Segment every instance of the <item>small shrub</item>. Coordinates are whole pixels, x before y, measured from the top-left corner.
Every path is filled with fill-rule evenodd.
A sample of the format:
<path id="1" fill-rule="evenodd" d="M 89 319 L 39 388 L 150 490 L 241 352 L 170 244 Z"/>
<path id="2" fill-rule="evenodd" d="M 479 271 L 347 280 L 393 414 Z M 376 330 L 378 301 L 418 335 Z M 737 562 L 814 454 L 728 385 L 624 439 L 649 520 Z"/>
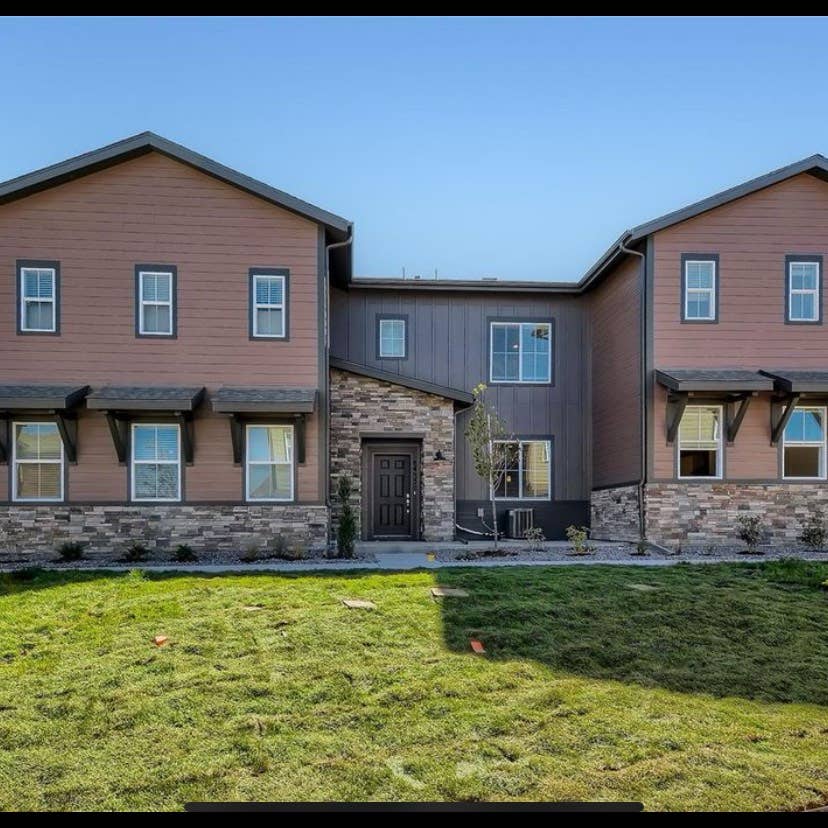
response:
<path id="1" fill-rule="evenodd" d="M 530 527 L 524 531 L 524 539 L 526 542 L 528 552 L 532 552 L 541 551 L 543 548 L 543 543 L 545 540 L 545 536 L 543 530 L 539 527 Z"/>
<path id="2" fill-rule="evenodd" d="M 244 550 L 240 556 L 240 561 L 247 563 L 252 563 L 258 560 L 260 556 L 260 552 L 258 542 L 252 541 L 247 544 Z"/>
<path id="3" fill-rule="evenodd" d="M 198 558 L 192 547 L 187 544 L 179 544 L 175 549 L 173 555 L 175 561 L 183 563 L 190 562 L 194 562 L 198 560 Z"/>
<path id="4" fill-rule="evenodd" d="M 67 562 L 82 560 L 85 547 L 84 543 L 77 541 L 67 541 L 60 544 L 57 548 L 57 552 L 59 556 L 60 560 Z"/>
<path id="5" fill-rule="evenodd" d="M 821 511 L 817 510 L 813 510 L 802 529 L 799 539 L 804 545 L 813 551 L 821 551 L 825 549 L 826 535 L 826 529 L 824 517 Z"/>
<path id="6" fill-rule="evenodd" d="M 588 543 L 588 528 L 583 526 L 578 526 L 572 525 L 566 528 L 566 535 L 570 545 L 570 554 L 576 556 L 583 556 L 591 554 L 593 550 Z"/>
<path id="7" fill-rule="evenodd" d="M 146 545 L 140 542 L 135 542 L 128 546 L 123 557 L 123 561 L 129 563 L 145 561 L 148 556 L 150 551 Z"/>
<path id="8" fill-rule="evenodd" d="M 282 536 L 276 536 L 273 540 L 269 547 L 268 557 L 282 560 L 291 561 L 300 560 L 304 558 L 304 551 L 300 548 L 295 548 L 288 544 Z"/>
<path id="9" fill-rule="evenodd" d="M 641 538 L 637 541 L 635 550 L 630 554 L 633 556 L 648 556 L 649 544 L 645 538 Z"/>
<path id="10" fill-rule="evenodd" d="M 737 536 L 746 544 L 746 554 L 758 554 L 757 548 L 762 536 L 761 517 L 756 515 L 740 515 L 737 519 Z"/>
<path id="11" fill-rule="evenodd" d="M 351 477 L 345 474 L 339 477 L 337 488 L 337 498 L 341 505 L 339 520 L 337 530 L 337 548 L 339 556 L 343 558 L 353 558 L 356 535 L 356 519 L 353 507 L 349 501 L 353 490 Z"/>

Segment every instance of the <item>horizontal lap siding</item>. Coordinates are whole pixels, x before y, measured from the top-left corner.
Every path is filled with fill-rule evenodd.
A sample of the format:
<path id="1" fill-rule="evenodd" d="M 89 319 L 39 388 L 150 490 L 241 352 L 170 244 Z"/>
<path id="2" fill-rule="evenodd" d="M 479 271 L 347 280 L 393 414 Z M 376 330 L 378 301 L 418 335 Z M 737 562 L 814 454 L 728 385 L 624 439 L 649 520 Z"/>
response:
<path id="1" fill-rule="evenodd" d="M 108 384 L 205 385 L 210 392 L 223 385 L 318 386 L 317 225 L 154 152 L 0 208 L 0 382 L 34 382 L 87 383 L 95 387 Z M 47 259 L 61 262 L 61 333 L 60 337 L 16 336 L 16 259 Z M 178 275 L 178 336 L 176 340 L 134 337 L 134 265 L 141 263 L 175 264 Z M 231 463 L 229 430 L 223 417 L 206 422 L 200 413 L 197 428 L 196 465 L 187 470 L 187 496 L 202 499 L 239 499 L 241 471 Z M 287 267 L 290 271 L 289 342 L 248 340 L 248 269 L 254 267 Z M 104 425 L 83 419 L 80 462 L 70 473 L 72 499 L 112 499 L 113 487 L 125 496 L 122 470 L 101 446 Z M 317 421 L 307 431 L 307 463 L 299 470 L 299 498 L 319 500 Z"/>
<path id="2" fill-rule="evenodd" d="M 592 485 L 597 487 L 629 482 L 640 479 L 641 459 L 641 353 L 640 344 L 641 288 L 640 261 L 638 257 L 631 257 L 589 295 L 590 312 L 593 456 L 593 472 Z"/>
<path id="3" fill-rule="evenodd" d="M 828 368 L 828 326 L 785 325 L 785 256 L 791 254 L 820 254 L 828 261 L 828 183 L 803 174 L 655 234 L 654 299 L 654 367 L 659 367 Z M 767 396 L 755 400 L 735 444 L 726 451 L 726 476 L 745 479 L 777 478 L 777 448 L 770 446 L 770 414 Z M 681 253 L 717 253 L 720 259 L 719 324 L 680 324 Z M 657 478 L 674 477 L 674 448 L 666 445 L 665 394 L 657 388 L 654 417 L 654 473 Z M 823 305 L 825 301 L 825 281 L 823 277 Z"/>

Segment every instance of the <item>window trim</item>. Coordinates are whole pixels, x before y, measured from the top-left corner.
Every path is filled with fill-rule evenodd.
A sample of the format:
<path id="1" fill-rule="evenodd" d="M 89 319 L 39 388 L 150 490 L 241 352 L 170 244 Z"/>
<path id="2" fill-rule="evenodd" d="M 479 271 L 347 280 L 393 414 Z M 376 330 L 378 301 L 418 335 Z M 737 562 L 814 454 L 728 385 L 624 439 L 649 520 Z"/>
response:
<path id="1" fill-rule="evenodd" d="M 66 469 L 65 447 L 57 425 L 54 421 L 44 420 L 14 420 L 11 425 L 11 459 L 10 470 L 11 474 L 10 489 L 11 503 L 25 503 L 42 504 L 61 503 L 65 501 L 66 483 L 65 475 Z M 54 426 L 58 433 L 58 438 L 60 446 L 60 495 L 56 498 L 23 498 L 18 495 L 16 470 L 18 463 L 25 464 L 55 464 L 56 460 L 17 460 L 17 444 L 16 431 L 17 427 L 27 425 L 49 425 Z"/>
<path id="2" fill-rule="evenodd" d="M 243 468 L 244 490 L 244 499 L 246 503 L 290 503 L 295 502 L 296 490 L 296 471 L 297 467 L 296 454 L 296 429 L 294 423 L 278 422 L 253 422 L 245 423 L 244 434 L 244 459 Z M 287 465 L 289 464 L 260 461 L 249 461 L 249 449 L 250 443 L 248 435 L 251 428 L 270 428 L 272 427 L 290 428 L 291 438 L 290 483 L 290 496 L 286 498 L 250 498 L 250 489 L 249 470 L 251 465 Z"/>
<path id="3" fill-rule="evenodd" d="M 823 256 L 816 254 L 787 254 L 785 258 L 784 302 L 785 312 L 785 324 L 794 325 L 823 325 Z M 815 263 L 817 267 L 817 287 L 815 291 L 799 291 L 799 293 L 814 293 L 816 301 L 816 318 L 810 319 L 804 319 L 792 318 L 791 313 L 792 288 L 791 271 L 791 265 L 798 263 Z"/>
<path id="4" fill-rule="evenodd" d="M 137 264 L 134 269 L 135 275 L 135 338 L 170 339 L 177 339 L 177 267 L 172 265 L 156 264 Z M 142 275 L 170 275 L 170 333 L 143 331 L 143 309 L 144 303 L 142 299 Z M 151 302 L 147 304 L 158 305 L 164 305 L 168 303 Z"/>
<path id="5" fill-rule="evenodd" d="M 28 336 L 32 335 L 55 336 L 60 335 L 60 262 L 53 260 L 36 260 L 18 259 L 16 263 L 17 305 L 16 315 L 17 319 L 17 334 Z M 51 329 L 30 329 L 24 327 L 25 316 L 23 312 L 24 301 L 23 278 L 23 271 L 28 269 L 45 269 L 53 271 L 53 325 Z"/>
<path id="6" fill-rule="evenodd" d="M 685 324 L 717 324 L 719 320 L 720 265 L 719 254 L 709 253 L 682 253 L 681 258 L 681 291 L 680 295 L 681 317 L 681 322 Z M 687 277 L 687 264 L 700 262 L 708 263 L 712 262 L 714 266 L 712 296 L 712 316 L 708 318 L 689 317 L 687 313 L 687 300 L 688 296 Z M 702 289 L 692 289 L 697 292 Z"/>
<path id="7" fill-rule="evenodd" d="M 248 332 L 250 340 L 265 340 L 286 341 L 290 339 L 289 332 L 290 310 L 290 272 L 288 268 L 278 267 L 255 267 L 248 270 Z M 283 284 L 282 308 L 283 314 L 283 330 L 281 335 L 267 334 L 260 334 L 256 332 L 256 311 L 259 306 L 256 302 L 255 286 L 257 277 L 281 277 Z M 266 307 L 278 307 L 278 305 L 269 305 Z"/>
<path id="8" fill-rule="evenodd" d="M 792 414 L 799 410 L 816 410 L 822 413 L 823 435 L 821 442 L 811 441 L 794 441 L 789 445 L 807 447 L 820 447 L 819 463 L 821 475 L 814 477 L 790 476 L 785 475 L 785 449 L 788 444 L 784 435 L 784 429 L 782 434 L 780 459 L 781 465 L 781 479 L 788 481 L 823 481 L 828 479 L 828 423 L 825 422 L 828 415 L 828 407 L 821 405 L 805 405 L 796 405 Z"/>
<path id="9" fill-rule="evenodd" d="M 685 476 L 681 474 L 681 452 L 682 448 L 681 441 L 680 422 L 676 435 L 675 446 L 676 479 L 683 481 L 712 481 L 724 479 L 724 465 L 725 461 L 724 454 L 724 431 L 725 427 L 724 414 L 724 405 L 698 403 L 693 405 L 687 405 L 682 415 L 682 420 L 688 410 L 697 408 L 718 410 L 719 420 L 719 430 L 716 466 L 716 475 L 712 476 Z"/>
<path id="10" fill-rule="evenodd" d="M 129 482 L 129 498 L 132 503 L 179 503 L 183 501 L 183 468 L 181 427 L 179 423 L 172 422 L 142 421 L 135 421 L 130 424 Z M 173 461 L 136 461 L 134 456 L 135 442 L 135 429 L 143 427 L 172 427 L 176 428 L 178 457 L 177 463 L 178 469 L 178 496 L 174 498 L 145 498 L 136 496 L 135 481 L 135 465 L 173 465 Z"/>
<path id="11" fill-rule="evenodd" d="M 493 441 L 497 444 L 518 444 L 519 476 L 518 484 L 519 492 L 523 493 L 523 458 L 521 446 L 526 443 L 545 443 L 548 459 L 548 494 L 544 497 L 526 497 L 521 494 L 516 497 L 494 497 L 495 501 L 500 502 L 514 501 L 527 502 L 550 502 L 552 498 L 552 439 L 548 437 L 516 437 L 512 439 L 505 439 Z"/>
<path id="12" fill-rule="evenodd" d="M 376 315 L 376 358 L 384 360 L 404 360 L 408 358 L 409 350 L 409 318 L 407 314 L 380 313 Z M 382 322 L 397 321 L 402 322 L 404 327 L 403 334 L 403 355 L 384 355 L 382 352 Z"/>
<path id="13" fill-rule="evenodd" d="M 555 345 L 555 329 L 554 318 L 504 318 L 490 317 L 488 320 L 489 334 L 488 359 L 488 376 L 490 385 L 507 386 L 554 386 L 554 361 L 553 357 Z M 507 379 L 503 380 L 493 380 L 493 334 L 495 326 L 515 326 L 527 325 L 547 325 L 549 329 L 548 379 L 540 380 Z M 522 376 L 523 369 L 522 350 L 522 335 L 519 339 L 518 363 L 519 367 L 519 376 Z"/>

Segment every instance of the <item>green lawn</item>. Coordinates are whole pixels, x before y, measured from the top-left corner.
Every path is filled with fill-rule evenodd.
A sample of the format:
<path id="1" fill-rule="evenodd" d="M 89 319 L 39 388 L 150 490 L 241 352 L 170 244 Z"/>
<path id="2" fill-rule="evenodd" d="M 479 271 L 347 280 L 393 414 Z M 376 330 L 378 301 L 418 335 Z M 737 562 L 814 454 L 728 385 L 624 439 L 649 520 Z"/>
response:
<path id="1" fill-rule="evenodd" d="M 818 587 L 828 576 L 828 565 L 769 564 L 663 568 L 609 567 L 524 568 L 405 573 L 223 576 L 60 573 L 0 579 L 0 809 L 177 809 L 187 800 L 553 800 L 598 799 L 642 800 L 649 809 L 796 809 L 828 802 L 828 593 Z M 433 600 L 428 587 L 438 583 L 468 588 L 471 597 Z M 346 597 L 368 598 L 379 606 L 376 611 L 348 610 L 339 602 Z M 469 636 L 482 638 L 488 655 L 471 654 Z M 170 636 L 170 645 L 156 649 L 150 639 L 159 632 Z"/>

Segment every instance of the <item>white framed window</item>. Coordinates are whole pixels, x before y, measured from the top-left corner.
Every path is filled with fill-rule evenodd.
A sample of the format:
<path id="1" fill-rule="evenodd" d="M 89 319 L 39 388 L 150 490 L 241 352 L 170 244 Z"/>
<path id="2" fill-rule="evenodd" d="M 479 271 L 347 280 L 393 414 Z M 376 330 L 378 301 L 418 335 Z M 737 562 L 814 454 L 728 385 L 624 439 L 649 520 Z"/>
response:
<path id="1" fill-rule="evenodd" d="M 495 458 L 502 471 L 495 493 L 495 498 L 499 500 L 549 500 L 551 495 L 551 477 L 550 440 L 517 440 L 513 441 L 497 441 Z"/>
<path id="2" fill-rule="evenodd" d="M 684 275 L 683 318 L 687 321 L 715 321 L 717 317 L 717 303 L 716 298 L 717 262 L 714 258 L 706 259 L 685 258 L 683 262 L 684 266 Z"/>
<path id="3" fill-rule="evenodd" d="M 138 333 L 142 336 L 174 336 L 174 274 L 170 271 L 139 270 L 138 275 Z"/>
<path id="4" fill-rule="evenodd" d="M 12 497 L 13 501 L 34 502 L 54 502 L 63 500 L 64 462 L 63 444 L 56 424 L 47 422 L 14 422 L 13 427 L 13 458 Z"/>
<path id="5" fill-rule="evenodd" d="M 784 430 L 782 451 L 783 477 L 790 479 L 826 479 L 826 407 L 803 406 L 795 408 Z"/>
<path id="6" fill-rule="evenodd" d="M 286 286 L 286 276 L 280 275 L 253 272 L 251 276 L 251 336 L 257 338 L 286 338 L 286 317 L 285 308 Z"/>
<path id="7" fill-rule="evenodd" d="M 787 277 L 788 294 L 787 301 L 787 322 L 819 322 L 821 314 L 820 292 L 821 288 L 821 262 L 814 259 L 808 260 L 789 257 L 787 261 L 788 270 Z"/>
<path id="8" fill-rule="evenodd" d="M 490 382 L 495 383 L 510 383 L 545 384 L 551 382 L 552 365 L 551 322 L 490 322 Z"/>
<path id="9" fill-rule="evenodd" d="M 174 502 L 181 500 L 181 462 L 180 429 L 177 424 L 133 423 L 131 429 L 131 493 L 133 501 Z"/>
<path id="10" fill-rule="evenodd" d="M 53 267 L 19 266 L 20 290 L 20 331 L 25 332 L 55 333 L 57 329 L 57 270 Z"/>
<path id="11" fill-rule="evenodd" d="M 245 494 L 246 500 L 267 501 L 290 501 L 294 499 L 294 426 L 288 425 L 247 424 L 246 429 Z"/>
<path id="12" fill-rule="evenodd" d="M 686 406 L 678 431 L 678 477 L 682 479 L 715 479 L 722 477 L 722 436 L 723 408 L 719 406 Z"/>
<path id="13" fill-rule="evenodd" d="M 403 359 L 407 356 L 406 351 L 406 318 L 380 318 L 378 326 L 378 357 L 383 358 L 398 358 Z"/>

